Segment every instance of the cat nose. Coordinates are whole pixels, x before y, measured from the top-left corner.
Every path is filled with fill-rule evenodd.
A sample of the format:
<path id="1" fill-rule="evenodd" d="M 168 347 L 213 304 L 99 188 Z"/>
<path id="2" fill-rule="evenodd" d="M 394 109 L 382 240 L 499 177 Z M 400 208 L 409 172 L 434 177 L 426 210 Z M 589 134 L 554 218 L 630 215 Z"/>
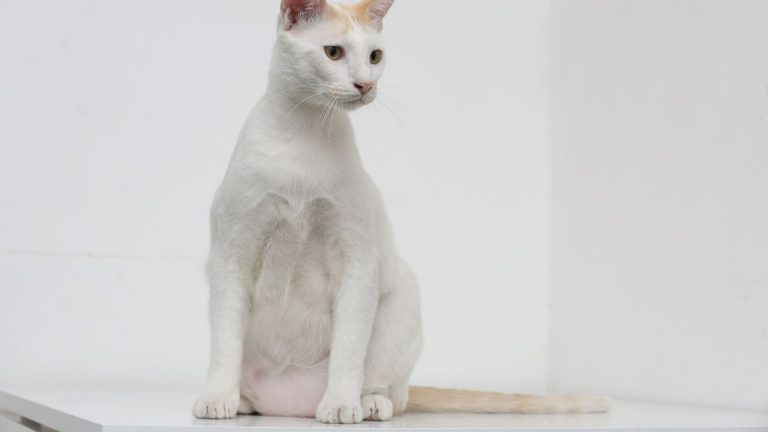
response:
<path id="1" fill-rule="evenodd" d="M 363 95 L 367 94 L 372 88 L 373 87 L 373 83 L 363 82 L 355 82 L 354 85 L 357 90 Z"/>

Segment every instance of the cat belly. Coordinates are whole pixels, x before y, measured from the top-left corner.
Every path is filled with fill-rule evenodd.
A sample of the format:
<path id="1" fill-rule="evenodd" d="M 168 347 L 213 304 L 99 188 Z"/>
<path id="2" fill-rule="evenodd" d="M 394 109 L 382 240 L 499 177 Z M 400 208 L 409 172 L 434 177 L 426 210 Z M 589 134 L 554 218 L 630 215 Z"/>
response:
<path id="1" fill-rule="evenodd" d="M 245 355 L 241 381 L 241 394 L 250 400 L 255 410 L 265 415 L 313 417 L 326 388 L 331 335 L 331 321 L 330 310 L 315 304 L 310 306 L 299 300 L 289 298 L 289 302 L 282 307 L 260 308 L 254 310 L 245 345 Z"/>
<path id="2" fill-rule="evenodd" d="M 308 368 L 296 367 L 289 367 L 281 371 L 275 372 L 262 371 L 257 365 L 248 364 L 244 366 L 241 388 L 241 394 L 250 400 L 256 412 L 266 415 L 301 417 L 314 417 L 318 405 L 323 397 L 327 382 L 327 361 Z"/>
<path id="3" fill-rule="evenodd" d="M 255 309 L 245 346 L 245 356 L 241 382 L 241 394 L 250 400 L 255 410 L 264 415 L 313 417 L 326 388 L 331 335 L 331 320 L 330 311 L 316 303 L 312 305 L 305 304 L 303 300 L 289 298 L 286 305 Z"/>
<path id="4" fill-rule="evenodd" d="M 244 362 L 241 381 L 241 394 L 250 400 L 256 411 L 268 415 L 313 417 L 325 390 L 332 329 L 331 300 L 332 294 L 329 285 L 329 277 L 321 242 L 318 236 L 311 235 L 295 259 L 295 266 L 269 266 L 261 269 L 260 285 L 254 286 L 244 348 Z M 290 269 L 289 278 L 275 272 L 283 272 Z"/>

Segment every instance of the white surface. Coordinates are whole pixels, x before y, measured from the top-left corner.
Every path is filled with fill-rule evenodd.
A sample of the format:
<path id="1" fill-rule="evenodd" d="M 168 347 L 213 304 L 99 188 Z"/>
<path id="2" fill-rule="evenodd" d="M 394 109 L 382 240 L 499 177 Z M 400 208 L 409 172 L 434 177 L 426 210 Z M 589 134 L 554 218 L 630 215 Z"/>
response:
<path id="1" fill-rule="evenodd" d="M 768 410 L 768 128 L 768 1 L 571 1 L 553 2 L 553 230 L 551 350 L 550 357 L 552 391 L 590 391 L 622 397 Z"/>
<path id="2" fill-rule="evenodd" d="M 0 387 L 0 406 L 62 432 L 118 431 L 123 432 L 186 431 L 202 426 L 217 431 L 237 431 L 255 427 L 268 430 L 303 429 L 338 429 L 340 426 L 327 426 L 310 419 L 251 416 L 242 416 L 229 420 L 196 420 L 189 413 L 189 403 L 196 396 L 193 392 L 156 387 L 156 390 L 129 388 L 63 390 L 52 388 L 6 387 Z M 360 425 L 343 426 L 347 428 L 363 428 L 413 430 L 433 429 L 474 430 L 478 429 L 571 431 L 582 430 L 617 431 L 645 429 L 653 431 L 736 430 L 768 430 L 768 413 L 720 410 L 681 406 L 617 401 L 609 414 L 540 415 L 408 414 L 388 422 L 366 422 Z"/>
<path id="3" fill-rule="evenodd" d="M 201 381 L 207 350 L 206 313 L 201 309 L 206 293 L 200 265 L 208 245 L 208 205 L 224 170 L 242 122 L 264 87 L 279 0 L 237 1 L 74 0 L 70 1 L 4 1 L 0 18 L 1 83 L 0 112 L 0 270 L 0 375 L 36 380 Z M 491 0 L 481 8 L 467 8 L 463 2 L 425 1 L 396 3 L 387 19 L 389 62 L 377 105 L 354 115 L 365 162 L 385 194 L 402 250 L 418 271 L 422 286 L 427 347 L 415 373 L 416 382 L 514 390 L 543 390 L 546 384 L 547 218 L 546 127 L 548 2 Z M 175 311 L 170 317 L 157 314 L 162 305 Z M 50 354 L 50 347 L 82 347 Z M 464 21 L 463 31 L 455 31 L 456 20 Z"/>

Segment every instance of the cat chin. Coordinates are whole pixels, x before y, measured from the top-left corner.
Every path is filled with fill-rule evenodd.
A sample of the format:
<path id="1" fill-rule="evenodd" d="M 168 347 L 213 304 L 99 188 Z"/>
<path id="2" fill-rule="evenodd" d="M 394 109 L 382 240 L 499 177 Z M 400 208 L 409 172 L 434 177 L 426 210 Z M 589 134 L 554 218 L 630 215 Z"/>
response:
<path id="1" fill-rule="evenodd" d="M 364 101 L 360 99 L 356 99 L 356 100 L 349 102 L 348 102 L 343 105 L 343 109 L 346 111 L 353 111 L 362 107 L 369 104 L 369 103 L 373 101 L 373 98 L 369 101 Z"/>
<path id="2" fill-rule="evenodd" d="M 349 102 L 345 102 L 343 106 L 344 110 L 348 111 L 352 111 L 362 107 L 371 104 L 375 100 L 376 96 L 375 95 L 371 95 L 361 98 L 355 99 Z"/>

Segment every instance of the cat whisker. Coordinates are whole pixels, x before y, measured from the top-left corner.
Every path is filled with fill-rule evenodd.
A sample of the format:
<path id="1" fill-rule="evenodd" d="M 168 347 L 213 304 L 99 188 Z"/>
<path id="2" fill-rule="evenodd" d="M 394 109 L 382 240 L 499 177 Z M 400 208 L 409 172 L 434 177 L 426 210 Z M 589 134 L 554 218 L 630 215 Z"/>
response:
<path id="1" fill-rule="evenodd" d="M 337 97 L 333 96 L 323 109 L 320 115 L 319 122 L 319 126 L 317 130 L 316 130 L 318 134 L 322 135 L 323 131 L 325 127 L 326 120 L 329 113 L 332 108 L 332 105 L 336 98 Z"/>
<path id="2" fill-rule="evenodd" d="M 389 97 L 380 94 L 378 97 L 380 102 L 377 108 L 381 109 L 388 114 L 389 118 L 395 122 L 398 128 L 401 132 L 405 131 L 402 120 L 398 112 L 403 110 L 402 108 L 398 110 L 398 106 L 403 106 L 398 103 Z"/>
<path id="3" fill-rule="evenodd" d="M 330 90 L 325 90 L 313 94 L 301 100 L 297 103 L 286 113 L 285 120 L 288 120 L 290 117 L 299 106 L 313 98 L 316 97 L 326 94 L 330 92 Z"/>
<path id="4" fill-rule="evenodd" d="M 330 118 L 328 130 L 328 138 L 330 138 L 333 125 L 333 121 L 337 103 L 342 100 L 340 99 L 342 98 L 335 98 L 332 106 L 333 106 Z"/>

